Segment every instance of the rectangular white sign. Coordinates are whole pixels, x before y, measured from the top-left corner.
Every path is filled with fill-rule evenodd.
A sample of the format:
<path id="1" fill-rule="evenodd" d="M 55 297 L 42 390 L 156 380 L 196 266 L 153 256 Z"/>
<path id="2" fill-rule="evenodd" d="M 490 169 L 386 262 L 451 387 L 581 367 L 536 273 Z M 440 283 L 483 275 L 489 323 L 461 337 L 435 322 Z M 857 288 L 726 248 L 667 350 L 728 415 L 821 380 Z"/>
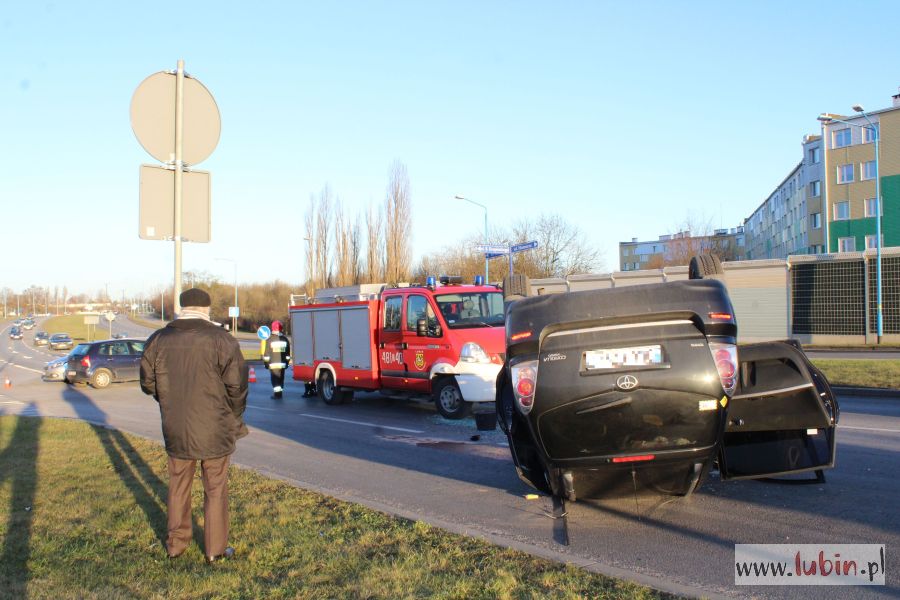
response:
<path id="1" fill-rule="evenodd" d="M 885 585 L 885 546 L 881 544 L 735 544 L 735 585 Z"/>

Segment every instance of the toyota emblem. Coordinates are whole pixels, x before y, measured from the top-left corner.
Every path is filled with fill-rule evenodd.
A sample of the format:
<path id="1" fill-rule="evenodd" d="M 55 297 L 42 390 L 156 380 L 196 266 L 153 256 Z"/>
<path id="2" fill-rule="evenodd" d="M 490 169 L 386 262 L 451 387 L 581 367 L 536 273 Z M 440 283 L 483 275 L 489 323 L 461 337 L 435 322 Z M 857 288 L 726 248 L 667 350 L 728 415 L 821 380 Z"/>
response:
<path id="1" fill-rule="evenodd" d="M 631 375 L 623 375 L 618 378 L 616 382 L 616 387 L 621 390 L 625 390 L 626 391 L 635 389 L 638 385 L 638 381 L 637 378 Z"/>

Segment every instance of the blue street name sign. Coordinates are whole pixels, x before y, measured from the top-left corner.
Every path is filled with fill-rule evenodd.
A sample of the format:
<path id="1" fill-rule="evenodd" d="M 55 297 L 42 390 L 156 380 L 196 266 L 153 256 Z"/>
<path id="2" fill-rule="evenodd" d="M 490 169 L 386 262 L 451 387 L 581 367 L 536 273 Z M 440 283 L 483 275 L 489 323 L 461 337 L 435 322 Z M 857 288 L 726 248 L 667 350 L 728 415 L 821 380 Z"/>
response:
<path id="1" fill-rule="evenodd" d="M 485 253 L 485 258 L 489 260 L 495 258 L 507 256 L 507 254 L 505 253 Z"/>
<path id="2" fill-rule="evenodd" d="M 514 245 L 509 249 L 510 253 L 515 253 L 535 248 L 538 246 L 538 242 L 535 240 Z"/>

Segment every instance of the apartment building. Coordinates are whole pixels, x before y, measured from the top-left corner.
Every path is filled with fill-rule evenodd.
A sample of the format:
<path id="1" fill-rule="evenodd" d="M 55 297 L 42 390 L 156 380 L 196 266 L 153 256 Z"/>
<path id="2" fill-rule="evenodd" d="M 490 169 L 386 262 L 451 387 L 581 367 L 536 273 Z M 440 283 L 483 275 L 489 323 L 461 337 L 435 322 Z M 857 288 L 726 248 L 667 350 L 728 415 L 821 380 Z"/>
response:
<path id="1" fill-rule="evenodd" d="M 784 259 L 791 255 L 823 253 L 825 247 L 824 234 L 826 221 L 823 217 L 824 182 L 822 136 L 809 135 L 803 138 L 803 158 L 757 209 L 743 222 L 746 239 L 745 253 L 742 259 Z"/>
<path id="2" fill-rule="evenodd" d="M 690 231 L 684 231 L 673 234 L 659 236 L 657 240 L 649 241 L 640 241 L 635 237 L 629 242 L 619 242 L 619 271 L 632 271 L 658 268 L 669 265 L 686 265 L 692 256 L 699 253 L 714 253 L 726 260 L 742 258 L 744 254 L 745 237 L 743 226 L 730 229 L 717 229 L 710 235 L 692 236 Z"/>
<path id="3" fill-rule="evenodd" d="M 824 147 L 825 197 L 824 212 L 829 217 L 824 243 L 829 252 L 861 251 L 876 246 L 876 144 L 878 148 L 877 172 L 880 184 L 883 247 L 900 246 L 900 94 L 893 96 L 893 105 L 888 108 L 865 113 L 869 121 L 861 113 L 847 116 L 828 113 L 820 117 Z"/>

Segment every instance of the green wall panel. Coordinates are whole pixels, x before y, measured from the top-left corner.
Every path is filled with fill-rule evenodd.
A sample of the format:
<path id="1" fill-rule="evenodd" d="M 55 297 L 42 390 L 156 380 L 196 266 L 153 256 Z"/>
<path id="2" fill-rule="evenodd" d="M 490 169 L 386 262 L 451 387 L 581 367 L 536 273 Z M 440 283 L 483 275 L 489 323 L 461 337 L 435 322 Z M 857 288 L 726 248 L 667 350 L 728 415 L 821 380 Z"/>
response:
<path id="1" fill-rule="evenodd" d="M 900 246 L 900 175 L 881 177 L 881 193 L 884 206 L 882 212 L 882 232 L 885 247 Z M 876 218 L 855 219 L 832 222 L 829 225 L 830 238 L 829 245 L 829 252 L 838 252 L 838 238 L 854 236 L 856 240 L 856 250 L 860 251 L 865 249 L 865 235 L 876 235 Z"/>

